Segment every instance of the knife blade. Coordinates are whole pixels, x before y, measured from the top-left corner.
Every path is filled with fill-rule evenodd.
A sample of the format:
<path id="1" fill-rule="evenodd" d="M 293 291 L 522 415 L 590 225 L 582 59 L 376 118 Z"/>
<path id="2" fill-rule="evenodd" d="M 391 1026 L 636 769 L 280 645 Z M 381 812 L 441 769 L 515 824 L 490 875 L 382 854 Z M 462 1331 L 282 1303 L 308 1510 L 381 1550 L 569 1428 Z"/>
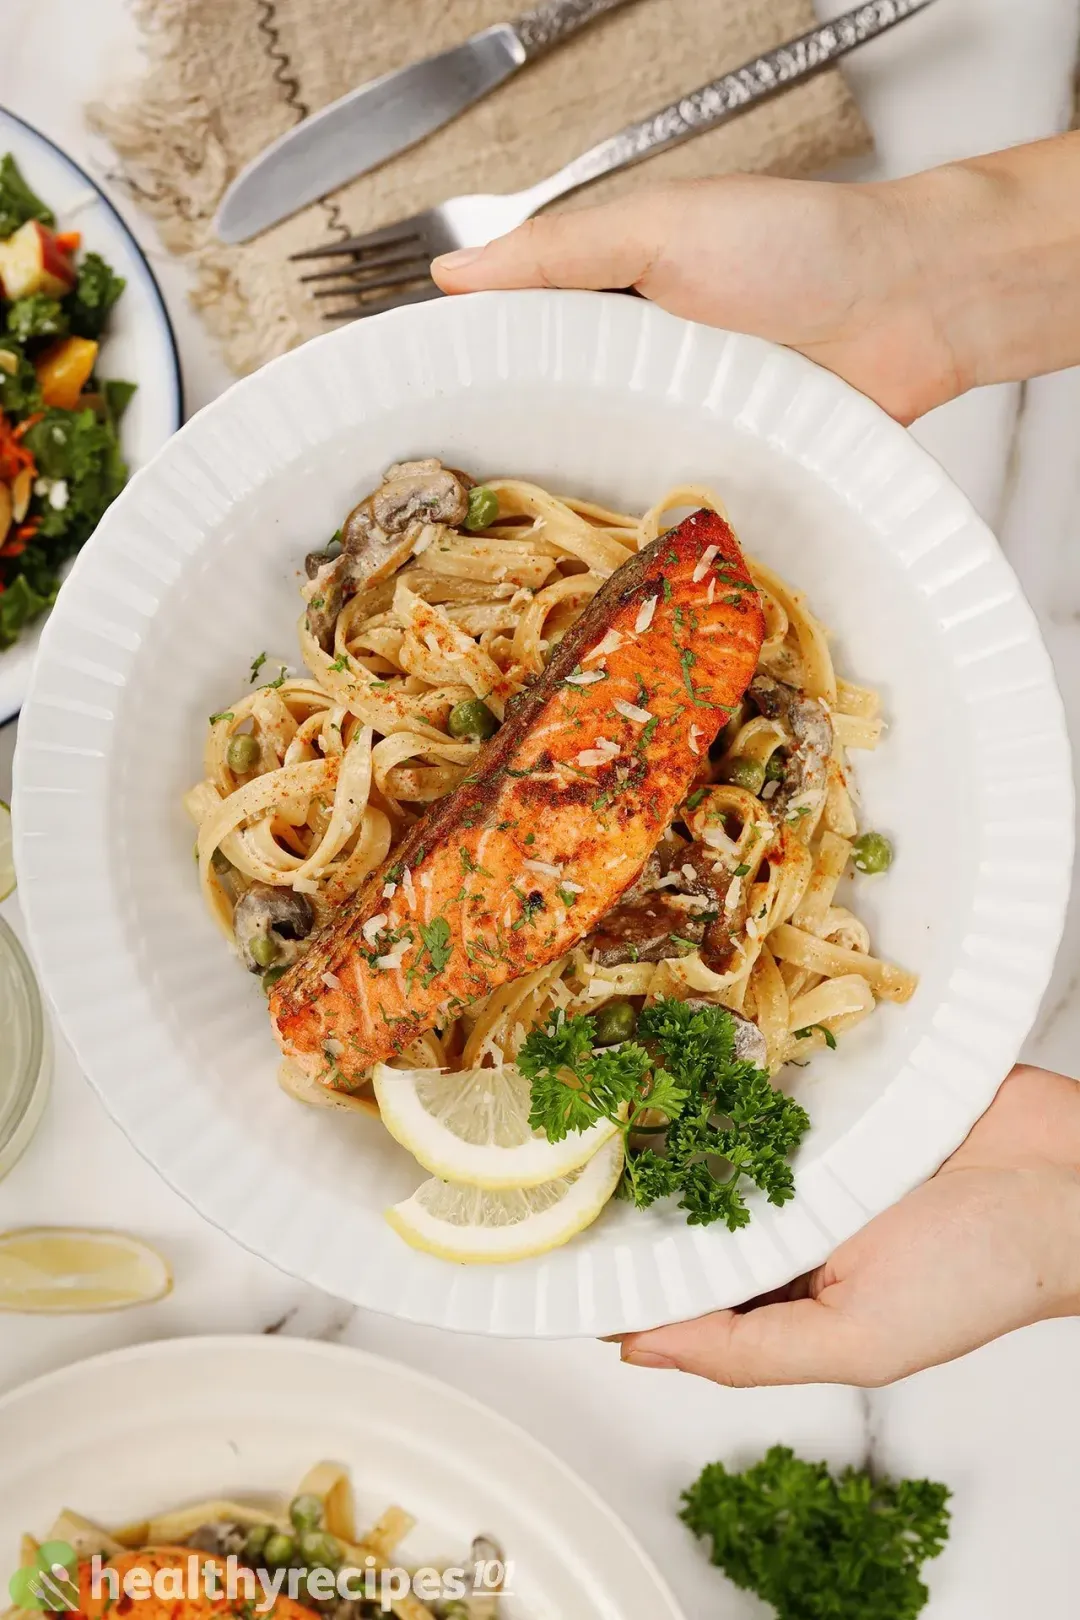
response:
<path id="1" fill-rule="evenodd" d="M 628 0 L 541 0 L 534 10 L 509 23 L 497 24 L 471 37 L 460 45 L 370 81 L 307 118 L 274 141 L 233 180 L 222 199 L 214 224 L 218 237 L 227 244 L 241 243 L 410 147 L 446 124 L 525 65 L 598 17 Z"/>

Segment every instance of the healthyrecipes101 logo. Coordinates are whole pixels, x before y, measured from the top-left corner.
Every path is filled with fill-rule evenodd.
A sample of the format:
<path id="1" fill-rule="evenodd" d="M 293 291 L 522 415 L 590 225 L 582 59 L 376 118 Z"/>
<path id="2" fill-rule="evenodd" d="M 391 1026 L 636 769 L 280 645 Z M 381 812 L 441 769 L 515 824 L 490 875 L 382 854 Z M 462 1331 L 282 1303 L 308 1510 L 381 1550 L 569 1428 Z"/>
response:
<path id="1" fill-rule="evenodd" d="M 67 1542 L 49 1541 L 39 1546 L 33 1563 L 19 1568 L 9 1581 L 9 1593 L 14 1604 L 22 1610 L 56 1612 L 79 1610 L 78 1562 L 75 1550 Z"/>

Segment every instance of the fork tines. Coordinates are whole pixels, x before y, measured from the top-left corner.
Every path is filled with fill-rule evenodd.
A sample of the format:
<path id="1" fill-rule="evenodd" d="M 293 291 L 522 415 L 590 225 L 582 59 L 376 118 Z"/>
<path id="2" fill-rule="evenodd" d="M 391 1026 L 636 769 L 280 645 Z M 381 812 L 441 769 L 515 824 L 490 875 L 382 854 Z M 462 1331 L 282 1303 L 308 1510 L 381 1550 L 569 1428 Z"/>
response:
<path id="1" fill-rule="evenodd" d="M 321 300 L 351 299 L 349 303 L 324 308 L 322 318 L 331 322 L 354 319 L 439 296 L 440 290 L 430 278 L 430 252 L 421 236 L 398 225 L 364 235 L 291 254 L 292 261 L 332 260 L 330 267 L 306 272 L 299 279 L 310 286 L 312 297 Z"/>

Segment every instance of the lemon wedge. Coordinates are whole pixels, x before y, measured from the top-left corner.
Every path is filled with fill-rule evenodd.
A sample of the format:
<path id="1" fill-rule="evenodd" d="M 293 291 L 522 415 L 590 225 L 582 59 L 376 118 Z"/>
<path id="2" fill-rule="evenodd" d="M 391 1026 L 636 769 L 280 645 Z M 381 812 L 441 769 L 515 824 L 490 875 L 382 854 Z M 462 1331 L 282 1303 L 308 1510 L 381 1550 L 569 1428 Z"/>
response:
<path id="1" fill-rule="evenodd" d="M 13 856 L 13 840 L 10 807 L 0 799 L 0 901 L 5 900 L 14 891 L 16 884 Z"/>
<path id="2" fill-rule="evenodd" d="M 553 1143 L 529 1126 L 531 1083 L 514 1064 L 447 1073 L 431 1069 L 396 1069 L 379 1063 L 373 1071 L 372 1081 L 383 1124 L 423 1167 L 442 1180 L 493 1191 L 525 1189 L 565 1177 L 589 1161 L 619 1129 L 615 1121 L 603 1120 L 585 1132 L 572 1132 L 561 1142 Z"/>
<path id="3" fill-rule="evenodd" d="M 160 1300 L 172 1290 L 172 1274 L 166 1261 L 150 1246 L 123 1233 L 79 1228 L 24 1228 L 0 1234 L 0 1311 L 30 1313 L 104 1312 Z"/>
<path id="4" fill-rule="evenodd" d="M 489 1264 L 511 1262 L 546 1253 L 566 1243 L 593 1222 L 614 1193 L 623 1167 L 622 1139 L 617 1137 L 608 1141 L 582 1169 L 531 1188 L 508 1191 L 489 1191 L 433 1179 L 424 1182 L 409 1199 L 386 1210 L 387 1221 L 411 1246 L 461 1264 Z"/>

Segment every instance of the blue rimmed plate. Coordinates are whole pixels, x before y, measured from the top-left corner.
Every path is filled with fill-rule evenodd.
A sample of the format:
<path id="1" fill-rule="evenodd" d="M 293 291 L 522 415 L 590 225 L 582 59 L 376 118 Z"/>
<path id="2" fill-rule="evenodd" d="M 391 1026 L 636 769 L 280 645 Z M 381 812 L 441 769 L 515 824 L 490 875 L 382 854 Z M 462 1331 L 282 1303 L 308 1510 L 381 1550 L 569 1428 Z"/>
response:
<path id="1" fill-rule="evenodd" d="M 139 386 L 123 422 L 123 445 L 132 471 L 148 463 L 183 421 L 182 381 L 176 342 L 163 297 L 144 254 L 115 208 L 85 171 L 41 133 L 8 111 L 0 108 L 0 154 L 11 152 L 28 182 L 56 214 L 60 228 L 80 230 L 84 249 L 99 252 L 128 283 L 114 313 L 102 354 L 102 374 L 134 380 Z M 41 626 L 40 620 L 12 647 L 0 653 L 0 725 L 18 712 L 25 696 Z"/>

